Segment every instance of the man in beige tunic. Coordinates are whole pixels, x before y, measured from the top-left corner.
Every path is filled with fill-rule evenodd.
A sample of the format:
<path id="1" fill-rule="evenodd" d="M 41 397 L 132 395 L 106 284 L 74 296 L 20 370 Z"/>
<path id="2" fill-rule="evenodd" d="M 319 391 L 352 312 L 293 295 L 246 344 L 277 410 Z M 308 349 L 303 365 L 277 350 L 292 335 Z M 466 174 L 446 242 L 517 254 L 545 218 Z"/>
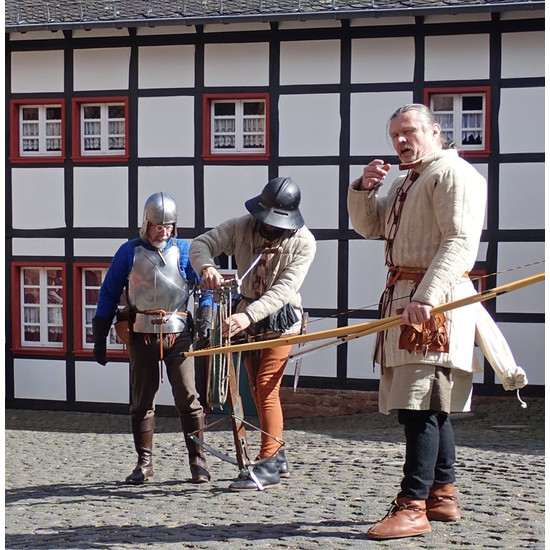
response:
<path id="1" fill-rule="evenodd" d="M 397 409 L 399 422 L 405 426 L 406 452 L 401 488 L 387 516 L 368 530 L 366 537 L 379 540 L 419 535 L 431 531 L 430 520 L 455 521 L 461 518 L 455 498 L 455 444 L 449 413 L 469 410 L 472 390 L 473 351 L 475 334 L 475 312 L 468 306 L 447 312 L 442 323 L 431 317 L 430 309 L 439 304 L 474 294 L 475 290 L 468 276 L 476 260 L 486 205 L 486 181 L 472 166 L 458 156 L 453 144 L 443 143 L 441 128 L 428 108 L 420 104 L 409 104 L 397 110 L 390 119 L 389 132 L 392 143 L 407 174 L 396 179 L 385 196 L 378 196 L 378 190 L 391 166 L 377 158 L 364 168 L 362 177 L 350 184 L 348 196 L 349 215 L 354 229 L 366 239 L 385 239 L 388 282 L 380 304 L 383 317 L 402 313 L 403 325 L 380 334 L 374 353 L 375 361 L 381 365 L 379 408 L 383 414 Z M 415 331 L 421 326 L 429 331 Z"/>

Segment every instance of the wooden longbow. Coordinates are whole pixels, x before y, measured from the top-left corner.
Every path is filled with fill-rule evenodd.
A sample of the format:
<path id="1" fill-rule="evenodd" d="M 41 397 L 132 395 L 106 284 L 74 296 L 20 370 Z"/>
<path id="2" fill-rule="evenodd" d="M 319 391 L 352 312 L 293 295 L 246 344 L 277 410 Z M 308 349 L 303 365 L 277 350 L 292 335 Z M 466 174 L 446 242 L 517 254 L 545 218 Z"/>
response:
<path id="1" fill-rule="evenodd" d="M 401 315 L 391 317 L 328 330 L 261 341 L 227 345 L 194 351 L 185 352 L 183 357 L 194 357 L 209 356 L 219 354 L 234 353 L 303 343 L 333 338 L 340 338 L 349 336 L 357 338 L 385 330 L 403 323 Z M 494 298 L 501 294 L 508 293 L 545 280 L 545 272 L 538 274 L 480 292 L 471 296 L 441 304 L 432 308 L 431 312 L 435 314 Z"/>

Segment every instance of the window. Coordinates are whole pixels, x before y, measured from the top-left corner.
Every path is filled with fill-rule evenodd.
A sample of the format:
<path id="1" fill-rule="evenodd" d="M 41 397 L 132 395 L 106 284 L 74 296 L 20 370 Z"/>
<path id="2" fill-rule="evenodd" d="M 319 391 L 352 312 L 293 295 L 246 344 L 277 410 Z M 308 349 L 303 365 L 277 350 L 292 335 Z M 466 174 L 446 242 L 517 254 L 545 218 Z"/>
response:
<path id="1" fill-rule="evenodd" d="M 64 102 L 57 100 L 34 100 L 30 101 L 16 100 L 11 102 L 11 131 L 10 160 L 18 162 L 61 162 L 64 158 Z"/>
<path id="2" fill-rule="evenodd" d="M 78 98 L 73 101 L 73 119 L 76 126 L 73 135 L 73 148 L 76 158 L 80 160 L 104 160 L 106 156 L 111 160 L 128 160 L 127 138 L 128 123 L 127 118 L 127 102 L 125 98 L 119 99 L 100 98 L 95 100 L 88 98 Z"/>
<path id="3" fill-rule="evenodd" d="M 439 91 L 432 90 L 428 92 L 429 105 L 442 128 L 443 137 L 453 141 L 458 145 L 460 149 L 471 156 L 489 153 L 488 134 L 489 125 L 488 120 L 489 115 L 488 102 L 488 90 L 483 89 L 456 91 L 451 90 Z"/>
<path id="4" fill-rule="evenodd" d="M 65 332 L 64 328 L 66 316 L 65 303 L 65 270 L 63 266 L 55 265 L 26 265 L 14 265 L 14 291 L 16 298 L 13 302 L 13 348 L 29 350 L 36 349 L 44 353 L 44 347 L 53 350 L 65 351 Z"/>
<path id="5" fill-rule="evenodd" d="M 263 160 L 268 158 L 268 125 L 269 120 L 268 116 L 269 108 L 267 94 L 257 95 L 250 94 L 240 95 L 205 95 L 204 157 L 210 159 L 225 160 L 239 158 Z"/>
<path id="6" fill-rule="evenodd" d="M 96 266 L 75 264 L 75 319 L 77 320 L 75 324 L 75 349 L 80 352 L 91 352 L 93 348 L 92 320 L 95 315 L 101 285 L 108 270 L 108 266 Z M 126 353 L 125 345 L 118 338 L 113 324 L 111 327 L 107 341 L 107 346 L 108 352 L 114 352 L 114 355 Z M 126 306 L 125 294 L 123 294 L 118 308 L 122 308 Z"/>

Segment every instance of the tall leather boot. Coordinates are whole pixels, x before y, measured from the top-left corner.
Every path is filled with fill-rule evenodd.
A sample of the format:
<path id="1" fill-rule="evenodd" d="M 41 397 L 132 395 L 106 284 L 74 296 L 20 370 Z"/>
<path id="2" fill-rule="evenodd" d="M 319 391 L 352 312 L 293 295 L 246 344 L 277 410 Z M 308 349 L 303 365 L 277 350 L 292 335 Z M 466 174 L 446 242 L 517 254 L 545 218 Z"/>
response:
<path id="1" fill-rule="evenodd" d="M 392 502 L 392 506 L 386 516 L 367 531 L 366 535 L 368 539 L 380 540 L 409 537 L 423 534 L 431 531 L 431 527 L 426 515 L 426 504 L 424 500 L 418 500 L 406 497 L 399 497 Z"/>
<path id="2" fill-rule="evenodd" d="M 431 488 L 426 504 L 426 513 L 429 520 L 440 521 L 459 521 L 461 517 L 455 495 L 455 487 L 452 483 L 442 484 L 435 483 Z"/>
<path id="3" fill-rule="evenodd" d="M 188 433 L 196 432 L 197 438 L 203 439 L 205 424 L 205 414 L 198 416 L 180 416 L 180 423 L 184 433 L 185 441 L 188 452 L 191 475 L 191 481 L 194 483 L 202 483 L 210 481 L 211 477 L 208 470 L 203 448 L 188 437 Z"/>
<path id="4" fill-rule="evenodd" d="M 135 448 L 138 455 L 138 461 L 135 468 L 131 474 L 125 478 L 126 483 L 133 484 L 142 484 L 153 477 L 153 461 L 152 457 L 153 437 L 155 425 L 155 417 L 150 417 L 143 420 L 132 418 L 132 429 L 134 440 Z"/>

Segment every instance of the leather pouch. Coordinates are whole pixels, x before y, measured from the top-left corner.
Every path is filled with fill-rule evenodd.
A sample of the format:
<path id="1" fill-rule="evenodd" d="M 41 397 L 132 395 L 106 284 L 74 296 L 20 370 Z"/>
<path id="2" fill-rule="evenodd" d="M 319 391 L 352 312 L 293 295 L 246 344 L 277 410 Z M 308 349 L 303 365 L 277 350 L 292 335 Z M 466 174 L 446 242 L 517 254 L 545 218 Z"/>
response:
<path id="1" fill-rule="evenodd" d="M 401 332 L 399 340 L 399 348 L 411 352 L 421 352 L 425 355 L 429 352 L 449 352 L 449 339 L 446 327 L 446 319 L 444 313 L 437 313 L 431 316 L 429 320 L 422 324 L 400 325 Z M 401 314 L 404 309 L 397 309 L 396 313 Z"/>
<path id="2" fill-rule="evenodd" d="M 122 309 L 117 311 L 116 314 L 115 330 L 119 340 L 126 345 L 129 345 L 130 341 L 130 313 L 129 308 L 126 307 Z"/>

